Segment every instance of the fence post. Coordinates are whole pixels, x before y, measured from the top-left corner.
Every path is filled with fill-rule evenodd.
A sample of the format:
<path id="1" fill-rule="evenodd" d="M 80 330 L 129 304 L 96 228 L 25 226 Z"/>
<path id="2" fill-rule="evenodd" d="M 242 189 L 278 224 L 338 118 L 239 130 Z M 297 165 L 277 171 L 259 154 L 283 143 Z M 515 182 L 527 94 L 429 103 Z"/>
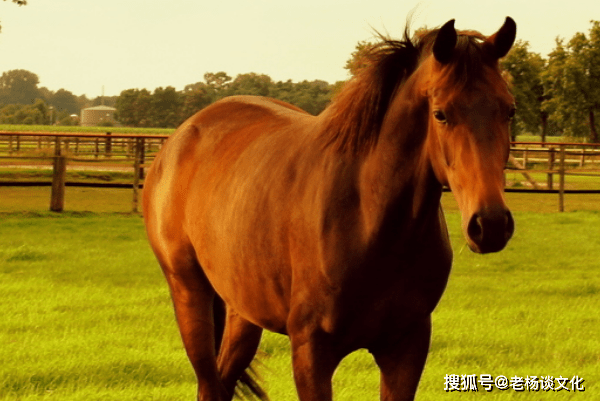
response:
<path id="1" fill-rule="evenodd" d="M 60 137 L 57 136 L 55 140 L 55 151 L 53 165 L 53 175 L 50 206 L 50 210 L 54 212 L 62 212 L 64 209 L 65 185 L 66 177 L 66 157 L 61 154 L 61 144 Z"/>
<path id="2" fill-rule="evenodd" d="M 143 165 L 145 163 L 146 143 L 145 138 L 140 138 L 140 151 L 139 164 L 140 162 L 139 171 L 139 177 L 140 179 L 144 179 L 145 175 L 145 173 Z"/>
<path id="3" fill-rule="evenodd" d="M 132 213 L 138 213 L 139 193 L 140 171 L 140 164 L 141 158 L 140 154 L 143 153 L 143 142 L 138 138 L 136 138 L 134 144 L 134 164 L 133 185 Z"/>
<path id="4" fill-rule="evenodd" d="M 111 157 L 112 149 L 112 141 L 111 137 L 112 133 L 111 132 L 107 132 L 106 134 L 105 147 L 105 155 L 108 159 L 109 158 Z"/>
<path id="5" fill-rule="evenodd" d="M 564 201 L 565 179 L 565 161 L 566 145 L 560 145 L 559 166 L 559 212 L 564 212 Z"/>
<path id="6" fill-rule="evenodd" d="M 547 175 L 547 185 L 548 189 L 552 190 L 553 188 L 553 172 L 555 161 L 555 149 L 552 147 L 549 148 L 548 163 L 548 169 L 549 171 Z"/>

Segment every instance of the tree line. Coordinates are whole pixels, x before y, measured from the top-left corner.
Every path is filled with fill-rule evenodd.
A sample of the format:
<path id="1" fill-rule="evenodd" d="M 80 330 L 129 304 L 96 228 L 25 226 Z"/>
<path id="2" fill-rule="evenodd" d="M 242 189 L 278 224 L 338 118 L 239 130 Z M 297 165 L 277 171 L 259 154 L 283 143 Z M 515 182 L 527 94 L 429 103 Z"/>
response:
<path id="1" fill-rule="evenodd" d="M 116 97 L 88 99 L 85 95 L 77 96 L 68 90 L 62 89 L 52 91 L 44 87 L 39 87 L 39 78 L 36 74 L 26 70 L 19 69 L 5 72 L 0 76 L 0 124 L 32 124 L 45 125 L 50 124 L 71 125 L 76 124 L 76 119 L 70 118 L 73 114 L 78 115 L 82 108 L 100 105 L 103 101 L 108 105 L 114 105 Z"/>
<path id="2" fill-rule="evenodd" d="M 557 37 L 555 49 L 545 58 L 529 50 L 529 42 L 519 40 L 508 55 L 501 62 L 508 74 L 513 93 L 516 99 L 518 111 L 513 123 L 513 135 L 526 132 L 541 135 L 543 141 L 549 136 L 565 136 L 585 139 L 593 143 L 600 143 L 599 139 L 596 116 L 600 109 L 600 21 L 592 21 L 588 34 L 577 33 L 567 42 L 563 39 Z"/>
<path id="3" fill-rule="evenodd" d="M 38 76 L 24 69 L 4 72 L 0 78 L 0 123 L 21 124 L 73 124 L 70 114 L 78 114 L 81 108 L 104 104 L 116 107 L 116 116 L 121 125 L 137 127 L 175 127 L 199 110 L 224 97 L 235 95 L 256 95 L 273 97 L 293 104 L 314 115 L 320 114 L 344 82 L 332 84 L 320 80 L 299 82 L 285 81 L 274 82 L 268 75 L 253 73 L 241 74 L 233 78 L 224 72 L 206 73 L 203 81 L 188 85 L 180 92 L 173 87 L 157 88 L 152 92 L 146 89 L 127 89 L 116 97 L 89 99 L 62 89 L 55 92 L 39 87 Z M 567 136 L 600 143 L 596 117 L 600 107 L 600 22 L 593 20 L 588 33 L 577 33 L 568 41 L 557 37 L 555 49 L 545 58 L 531 50 L 527 41 L 517 41 L 509 53 L 501 62 L 515 97 L 518 111 L 512 127 L 513 138 L 521 134 L 541 135 L 543 142 L 549 136 Z M 373 44 L 369 42 L 358 42 L 345 67 L 353 75 L 369 61 L 365 56 Z"/>
<path id="4" fill-rule="evenodd" d="M 152 94 L 146 89 L 130 89 L 122 92 L 116 101 L 116 117 L 123 125 L 138 127 L 176 127 L 199 110 L 222 98 L 235 95 L 254 95 L 271 97 L 282 100 L 295 105 L 314 115 L 318 114 L 328 105 L 335 90 L 341 84 L 331 85 L 324 81 L 317 80 L 295 83 L 290 80 L 275 82 L 267 75 L 254 73 L 240 74 L 234 79 L 224 72 L 204 73 L 204 81 L 188 85 L 181 91 L 176 91 L 174 87 L 156 88 Z"/>
<path id="5" fill-rule="evenodd" d="M 66 90 L 51 91 L 44 87 L 39 87 L 39 77 L 30 71 L 22 70 L 12 70 L 3 73 L 0 79 L 0 124 L 48 124 L 71 125 L 76 124 L 78 120 L 71 115 L 79 115 L 81 109 L 102 104 L 117 108 L 115 116 L 119 122 L 125 126 L 167 128 L 176 127 L 197 111 L 224 97 L 235 95 L 256 95 L 273 97 L 293 104 L 315 115 L 321 112 L 328 104 L 335 90 L 341 83 L 334 85 L 318 80 L 295 83 L 290 80 L 283 82 L 275 82 L 267 75 L 254 73 L 240 74 L 234 79 L 224 72 L 204 74 L 204 81 L 187 85 L 181 92 L 172 87 L 160 87 L 151 92 L 146 89 L 129 89 L 114 97 L 98 97 L 91 100 L 84 96 L 77 96 Z"/>

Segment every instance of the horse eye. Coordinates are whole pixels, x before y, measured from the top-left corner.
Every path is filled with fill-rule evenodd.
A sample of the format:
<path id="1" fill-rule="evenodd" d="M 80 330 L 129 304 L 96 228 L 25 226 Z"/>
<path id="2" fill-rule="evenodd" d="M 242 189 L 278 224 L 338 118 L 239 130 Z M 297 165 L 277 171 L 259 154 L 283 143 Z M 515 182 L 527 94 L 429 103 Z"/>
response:
<path id="1" fill-rule="evenodd" d="M 441 110 L 435 110 L 433 114 L 436 119 L 440 122 L 446 122 L 446 117 L 445 113 Z"/>
<path id="2" fill-rule="evenodd" d="M 516 107 L 512 106 L 509 112 L 509 119 L 513 119 L 515 117 L 516 111 Z"/>

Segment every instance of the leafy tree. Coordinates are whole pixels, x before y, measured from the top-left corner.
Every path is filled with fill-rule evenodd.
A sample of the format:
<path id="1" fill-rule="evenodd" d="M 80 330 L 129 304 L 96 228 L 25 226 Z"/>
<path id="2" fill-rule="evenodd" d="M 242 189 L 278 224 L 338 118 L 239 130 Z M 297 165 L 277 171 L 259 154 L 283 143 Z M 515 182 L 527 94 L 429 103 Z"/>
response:
<path id="1" fill-rule="evenodd" d="M 115 108 L 117 109 L 115 114 L 118 121 L 127 126 L 138 127 L 147 127 L 151 126 L 151 120 L 150 116 L 152 95 L 145 89 L 130 89 L 121 92 L 120 96 L 116 100 Z"/>
<path id="2" fill-rule="evenodd" d="M 0 109 L 0 124 L 24 124 L 29 125 L 33 124 L 40 125 L 48 123 L 48 110 L 44 101 L 40 99 L 37 99 L 34 104 L 29 105 L 11 104 Z"/>
<path id="3" fill-rule="evenodd" d="M 127 126 L 137 126 L 138 121 L 136 120 L 135 111 L 135 102 L 137 98 L 139 90 L 135 89 L 129 89 L 121 92 L 116 102 L 115 108 L 117 109 L 115 113 L 115 118 L 123 124 Z"/>
<path id="4" fill-rule="evenodd" d="M 39 79 L 37 75 L 26 70 L 18 69 L 4 72 L 0 78 L 0 103 L 9 104 L 33 104 L 37 98 L 41 98 L 42 96 L 38 87 Z"/>
<path id="5" fill-rule="evenodd" d="M 172 127 L 176 127 L 180 121 L 180 110 L 182 103 L 180 95 L 175 88 L 169 86 L 165 88 L 160 87 L 155 89 L 150 100 L 150 105 L 149 122 L 150 126 L 167 128 Z"/>
<path id="6" fill-rule="evenodd" d="M 542 142 L 546 141 L 545 140 L 548 115 L 542 106 L 545 99 L 544 83 L 542 77 L 542 73 L 545 68 L 546 61 L 538 54 L 529 51 L 529 43 L 525 41 L 517 41 L 508 54 L 501 62 L 503 69 L 508 72 L 513 94 L 515 96 L 518 112 L 513 122 L 512 136 L 514 141 L 517 134 L 524 132 L 539 133 L 541 125 Z"/>
<path id="7" fill-rule="evenodd" d="M 317 80 L 313 81 L 303 81 L 297 84 L 293 84 L 291 93 L 288 95 L 289 97 L 281 99 L 295 105 L 300 108 L 314 115 L 317 115 L 326 108 L 330 101 L 332 96 L 332 90 L 330 85 L 324 81 Z"/>
<path id="8" fill-rule="evenodd" d="M 182 98 L 182 103 L 180 115 L 180 119 L 182 122 L 197 112 L 215 101 L 215 93 L 214 89 L 201 82 L 196 84 L 186 86 L 181 96 Z"/>
<path id="9" fill-rule="evenodd" d="M 226 90 L 227 95 L 246 95 L 269 96 L 273 82 L 269 76 L 263 74 L 251 73 L 239 74 L 231 83 Z"/>
<path id="10" fill-rule="evenodd" d="M 551 98 L 546 107 L 550 113 L 551 121 L 559 127 L 566 135 L 580 137 L 588 137 L 591 142 L 598 143 L 599 139 L 596 124 L 596 114 L 600 109 L 600 22 L 592 21 L 589 37 L 582 33 L 576 33 L 565 47 L 562 40 L 558 39 L 556 48 L 550 55 L 546 76 L 550 84 Z"/>
<path id="11" fill-rule="evenodd" d="M 216 91 L 221 91 L 227 88 L 228 84 L 231 82 L 232 78 L 225 73 L 221 71 L 222 72 L 212 73 L 209 72 L 204 74 L 205 81 L 208 86 Z"/>
<path id="12" fill-rule="evenodd" d="M 77 97 L 71 92 L 64 89 L 60 89 L 52 95 L 47 101 L 59 111 L 64 111 L 69 114 L 75 114 L 79 113 L 79 106 Z"/>
<path id="13" fill-rule="evenodd" d="M 349 71 L 350 75 L 355 76 L 359 70 L 363 68 L 368 65 L 369 59 L 369 55 L 375 45 L 368 41 L 359 41 L 355 47 L 355 50 L 351 54 L 350 58 L 348 59 L 344 68 Z"/>

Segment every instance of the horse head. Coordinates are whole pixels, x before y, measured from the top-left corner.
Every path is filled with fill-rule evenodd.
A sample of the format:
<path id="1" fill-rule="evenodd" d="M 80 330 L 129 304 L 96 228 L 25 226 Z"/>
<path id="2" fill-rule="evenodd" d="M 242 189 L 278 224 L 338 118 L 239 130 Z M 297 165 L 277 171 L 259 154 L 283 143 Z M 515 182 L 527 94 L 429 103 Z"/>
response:
<path id="1" fill-rule="evenodd" d="M 472 32 L 456 32 L 453 19 L 438 30 L 431 47 L 431 53 L 423 63 L 428 73 L 422 88 L 428 102 L 428 124 L 427 147 L 434 173 L 438 181 L 452 190 L 461 211 L 463 232 L 471 249 L 479 253 L 495 252 L 504 248 L 514 231 L 514 222 L 503 197 L 504 179 L 504 168 L 509 155 L 510 143 L 509 126 L 515 112 L 515 103 L 498 65 L 498 60 L 507 54 L 515 40 L 516 25 L 509 17 L 497 33 L 487 38 Z"/>

